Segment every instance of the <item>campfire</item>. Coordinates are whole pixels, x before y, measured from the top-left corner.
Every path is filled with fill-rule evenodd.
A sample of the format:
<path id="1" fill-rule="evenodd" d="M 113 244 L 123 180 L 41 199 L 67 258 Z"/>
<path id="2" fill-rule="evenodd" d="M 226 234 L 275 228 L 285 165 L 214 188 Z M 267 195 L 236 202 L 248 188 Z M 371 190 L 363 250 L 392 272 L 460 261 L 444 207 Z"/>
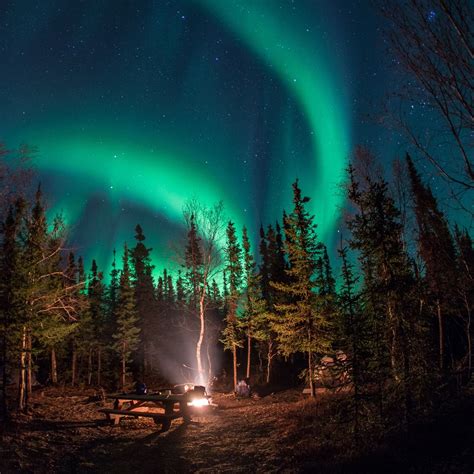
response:
<path id="1" fill-rule="evenodd" d="M 200 385 L 185 384 L 183 388 L 188 400 L 187 404 L 191 407 L 204 407 L 213 405 L 212 403 L 211 396 L 207 395 L 205 387 Z"/>

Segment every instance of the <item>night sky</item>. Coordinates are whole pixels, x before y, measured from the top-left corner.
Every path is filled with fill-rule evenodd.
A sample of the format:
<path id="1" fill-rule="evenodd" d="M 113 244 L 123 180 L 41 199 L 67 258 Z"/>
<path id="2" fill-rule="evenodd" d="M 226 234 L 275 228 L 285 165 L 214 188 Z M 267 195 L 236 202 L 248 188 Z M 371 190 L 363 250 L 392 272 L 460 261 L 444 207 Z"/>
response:
<path id="1" fill-rule="evenodd" d="M 381 130 L 367 118 L 390 91 L 393 75 L 393 61 L 383 40 L 381 21 L 368 2 L 340 0 L 201 0 L 197 1 L 119 0 L 1 0 L 0 5 L 0 139 L 11 149 L 24 142 L 39 149 L 34 161 L 52 214 L 62 211 L 68 223 L 74 248 L 87 259 L 97 258 L 100 268 L 109 265 L 114 245 L 120 250 L 125 240 L 132 244 L 135 224 L 141 223 L 158 267 L 168 266 L 175 251 L 172 245 L 183 235 L 182 206 L 189 197 L 196 197 L 206 205 L 223 199 L 228 216 L 239 227 L 246 223 L 257 242 L 259 226 L 281 218 L 282 208 L 291 209 L 291 184 L 298 176 L 304 193 L 312 197 L 311 208 L 316 217 L 320 237 L 334 250 L 343 200 L 338 185 L 351 152 L 356 144 L 370 145 L 385 163 L 405 152 L 398 135 Z"/>

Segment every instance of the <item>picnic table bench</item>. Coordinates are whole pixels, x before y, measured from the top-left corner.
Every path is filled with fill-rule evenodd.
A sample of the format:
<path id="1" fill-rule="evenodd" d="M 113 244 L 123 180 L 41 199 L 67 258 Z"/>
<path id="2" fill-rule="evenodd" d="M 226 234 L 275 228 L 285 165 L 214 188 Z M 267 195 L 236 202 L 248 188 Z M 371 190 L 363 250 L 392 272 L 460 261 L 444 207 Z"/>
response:
<path id="1" fill-rule="evenodd" d="M 183 418 L 184 422 L 186 423 L 191 421 L 192 407 L 188 407 L 189 397 L 187 393 L 181 394 L 175 394 L 169 391 L 152 394 L 141 395 L 120 393 L 108 395 L 107 399 L 114 399 L 113 408 L 106 408 L 98 410 L 106 415 L 107 419 L 117 425 L 123 417 L 144 417 L 153 418 L 155 423 L 162 426 L 162 431 L 167 431 L 170 427 L 173 419 Z"/>

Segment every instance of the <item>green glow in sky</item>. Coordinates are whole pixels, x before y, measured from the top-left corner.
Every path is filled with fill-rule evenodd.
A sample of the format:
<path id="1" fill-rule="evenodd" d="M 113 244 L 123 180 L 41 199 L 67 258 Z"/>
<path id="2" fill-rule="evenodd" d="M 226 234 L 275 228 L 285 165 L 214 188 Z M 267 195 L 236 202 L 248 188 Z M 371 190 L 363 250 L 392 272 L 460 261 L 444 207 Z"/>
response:
<path id="1" fill-rule="evenodd" d="M 29 0 L 17 0 L 7 9 L 0 51 L 11 52 L 3 58 L 9 77 L 0 77 L 3 120 L 2 137 L 11 149 L 24 142 L 39 148 L 35 163 L 50 205 L 50 214 L 61 211 L 70 226 L 71 239 L 77 254 L 85 256 L 87 268 L 94 257 L 107 275 L 113 248 L 121 249 L 125 240 L 133 247 L 134 226 L 141 223 L 158 268 L 169 267 L 184 236 L 182 206 L 189 198 L 196 198 L 209 207 L 222 199 L 228 218 L 234 221 L 238 230 L 247 225 L 256 248 L 259 227 L 281 219 L 282 209 L 291 210 L 291 183 L 299 177 L 304 194 L 310 196 L 320 239 L 331 245 L 342 197 L 337 188 L 348 156 L 349 132 L 343 73 L 344 50 L 335 58 L 327 35 L 339 29 L 328 23 L 329 15 L 316 16 L 325 6 L 303 0 L 295 11 L 291 2 L 272 0 L 177 0 L 173 2 L 141 2 L 141 9 L 132 2 L 76 2 L 60 10 L 55 0 L 40 2 L 37 10 L 28 9 Z"/>
<path id="2" fill-rule="evenodd" d="M 37 131 L 30 133 L 39 150 L 48 150 L 36 156 L 35 163 L 43 173 L 54 172 L 66 177 L 65 189 L 75 189 L 74 182 L 81 182 L 80 190 L 63 196 L 49 210 L 50 215 L 62 214 L 67 224 L 73 226 L 85 210 L 88 198 L 94 193 L 102 195 L 107 202 L 109 211 L 119 220 L 124 201 L 141 205 L 171 222 L 183 225 L 183 207 L 189 199 L 197 198 L 202 205 L 209 207 L 225 199 L 226 191 L 223 184 L 215 181 L 205 171 L 205 165 L 199 166 L 205 160 L 196 160 L 196 152 L 193 153 L 193 159 L 185 155 L 174 155 L 156 142 L 152 146 L 130 143 L 122 136 L 104 138 L 104 133 L 99 137 L 94 137 L 89 134 L 86 139 L 73 134 L 69 135 L 67 130 L 56 129 L 58 139 L 42 141 L 46 132 Z M 232 219 L 240 229 L 244 224 L 243 213 L 230 202 L 226 202 L 225 211 L 227 219 Z M 98 240 L 94 256 L 108 268 L 112 256 L 110 247 L 104 246 Z M 155 259 L 154 263 L 160 270 L 163 266 L 174 267 L 176 263 L 168 259 L 176 260 L 173 249 L 168 249 L 168 253 L 158 251 L 161 258 Z M 119 233 L 116 245 L 120 255 L 122 243 L 126 240 L 132 245 L 134 223 Z M 160 235 L 164 231 L 158 221 L 154 228 L 145 229 L 148 235 Z M 221 245 L 226 244 L 222 238 Z M 99 215 L 98 221 L 104 217 Z"/>
<path id="3" fill-rule="evenodd" d="M 315 176 L 299 176 L 305 184 L 311 183 L 311 189 L 305 188 L 304 192 L 313 197 L 312 203 L 319 229 L 319 235 L 326 242 L 333 234 L 343 199 L 342 194 L 338 189 L 349 155 L 349 135 L 343 94 L 341 89 L 337 89 L 338 81 L 327 62 L 323 60 L 322 53 L 309 48 L 307 44 L 310 31 L 302 27 L 301 20 L 293 23 L 288 16 L 288 9 L 279 9 L 271 2 L 248 0 L 243 1 L 231 0 L 199 0 L 205 6 L 247 43 L 248 47 L 262 58 L 269 68 L 274 69 L 298 99 L 303 108 L 310 126 L 314 150 L 313 158 L 317 164 L 317 172 Z"/>

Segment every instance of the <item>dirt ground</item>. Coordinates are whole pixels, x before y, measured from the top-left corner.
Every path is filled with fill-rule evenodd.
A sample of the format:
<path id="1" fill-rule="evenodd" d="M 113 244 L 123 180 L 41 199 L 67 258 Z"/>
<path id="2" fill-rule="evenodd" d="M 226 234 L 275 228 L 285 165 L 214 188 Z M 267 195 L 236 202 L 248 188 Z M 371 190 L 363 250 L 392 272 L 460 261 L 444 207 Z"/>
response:
<path id="1" fill-rule="evenodd" d="M 14 431 L 4 435 L 0 453 L 0 472 L 33 472 L 37 473 L 66 472 L 108 472 L 112 473 L 144 472 L 247 472 L 255 470 L 261 472 L 292 471 L 291 462 L 282 442 L 288 427 L 280 412 L 303 398 L 298 391 L 290 391 L 261 399 L 237 399 L 232 395 L 214 394 L 213 399 L 218 405 L 217 409 L 203 417 L 193 417 L 191 424 L 185 424 L 180 420 L 174 420 L 170 430 L 162 434 L 150 418 L 123 419 L 119 426 L 111 426 L 104 422 L 104 415 L 98 412 L 104 403 L 93 400 L 91 396 L 56 389 L 38 392 L 33 399 L 31 416 L 18 418 Z"/>
<path id="2" fill-rule="evenodd" d="M 149 473 L 196 472 L 200 473 L 253 472 L 460 472 L 474 472 L 472 415 L 461 408 L 458 415 L 460 422 L 449 423 L 434 437 L 433 429 L 423 435 L 427 440 L 397 447 L 391 459 L 383 453 L 352 466 L 332 462 L 337 454 L 322 451 L 323 461 L 308 450 L 308 439 L 319 435 L 306 427 L 318 417 L 318 408 L 297 390 L 290 390 L 270 395 L 260 399 L 237 399 L 231 394 L 213 394 L 213 400 L 220 406 L 213 413 L 202 417 L 194 417 L 190 425 L 176 419 L 168 432 L 162 433 L 150 418 L 123 419 L 119 426 L 108 425 L 98 410 L 105 405 L 96 399 L 93 392 L 79 392 L 57 389 L 38 390 L 32 399 L 32 415 L 16 418 L 13 429 L 3 434 L 0 446 L 0 473 Z M 399 453 L 409 456 L 414 447 L 419 452 L 411 465 L 404 462 Z M 438 459 L 439 453 L 446 449 L 446 439 L 451 439 L 454 450 Z M 336 427 L 344 436 L 343 427 Z"/>

